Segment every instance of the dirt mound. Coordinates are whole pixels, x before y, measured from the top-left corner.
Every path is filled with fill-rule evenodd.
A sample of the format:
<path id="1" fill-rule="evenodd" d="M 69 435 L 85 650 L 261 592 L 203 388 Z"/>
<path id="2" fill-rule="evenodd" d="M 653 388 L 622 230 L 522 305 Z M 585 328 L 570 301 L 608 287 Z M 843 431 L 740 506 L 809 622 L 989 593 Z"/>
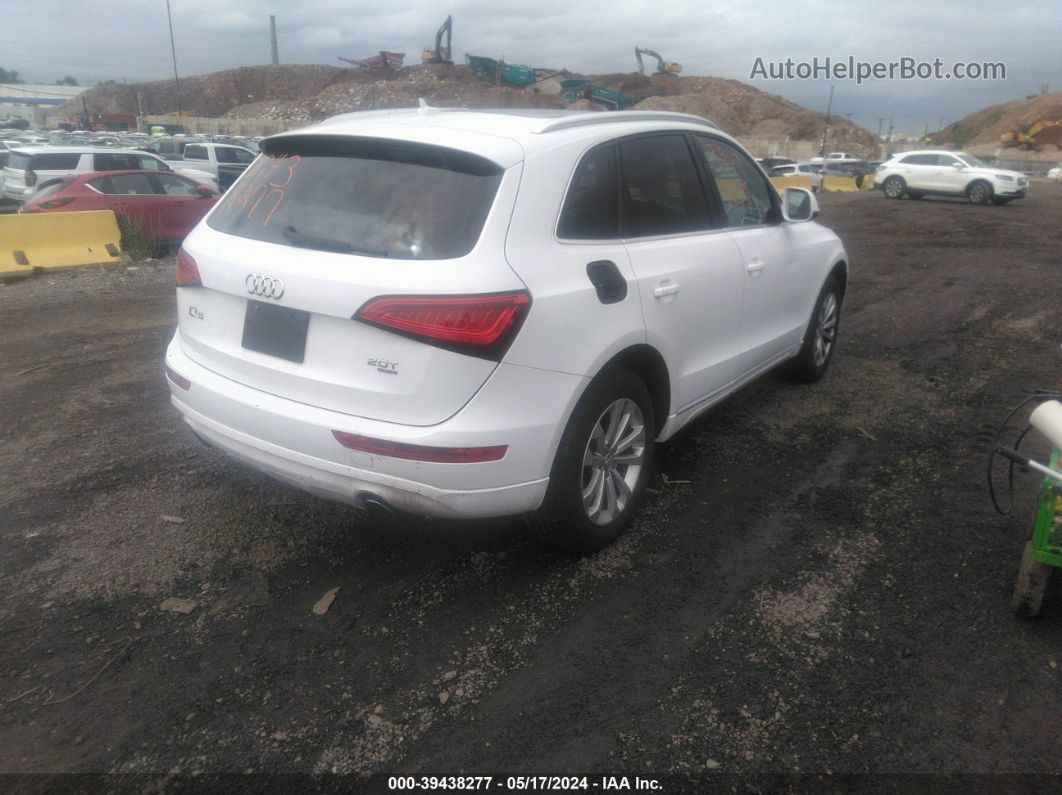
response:
<path id="1" fill-rule="evenodd" d="M 318 65 L 282 65 L 246 67 L 180 78 L 180 108 L 190 115 L 209 117 L 221 116 L 235 106 L 249 102 L 292 100 L 315 95 L 334 83 L 354 78 L 357 74 L 354 70 Z M 82 97 L 90 113 L 138 113 L 138 93 L 145 115 L 175 113 L 179 107 L 173 79 L 142 83 L 108 83 L 97 86 L 59 107 L 59 113 L 78 118 L 83 112 Z"/>
<path id="2" fill-rule="evenodd" d="M 491 85 L 478 78 L 467 65 L 406 66 L 400 69 L 360 69 L 305 65 L 246 67 L 181 79 L 181 108 L 192 115 L 282 119 L 294 122 L 308 122 L 351 111 L 415 106 L 421 98 L 436 106 L 482 108 L 518 107 L 584 109 L 603 109 L 583 101 L 567 105 L 560 96 L 560 81 L 568 77 L 586 77 L 597 86 L 635 98 L 637 109 L 682 111 L 706 117 L 733 135 L 767 140 L 817 142 L 821 139 L 825 116 L 736 80 L 711 77 L 648 76 L 636 73 L 581 75 L 563 71 L 551 78 L 524 88 Z M 137 112 L 139 93 L 145 115 L 175 112 L 177 104 L 172 80 L 135 84 L 110 84 L 97 87 L 83 94 L 90 113 Z M 842 119 L 831 119 L 829 148 L 855 152 L 866 157 L 877 154 L 878 142 L 868 131 Z M 81 97 L 60 108 L 72 117 L 81 116 Z"/>
<path id="3" fill-rule="evenodd" d="M 934 136 L 934 143 L 953 145 L 959 147 L 986 146 L 998 146 L 1004 134 L 1014 132 L 1026 132 L 1037 122 L 1048 120 L 1062 120 L 1062 92 L 1054 92 L 983 109 L 948 126 Z M 1062 147 L 1062 125 L 1044 131 L 1036 139 L 1042 145 L 1057 148 Z"/>
<path id="4" fill-rule="evenodd" d="M 477 78 L 466 65 L 436 65 L 389 70 L 354 70 L 352 79 L 336 83 L 317 94 L 297 101 L 262 102 L 236 107 L 227 112 L 227 116 L 273 118 L 297 121 L 311 121 L 350 111 L 407 107 L 416 106 L 421 98 L 433 105 L 443 107 L 499 108 L 504 107 L 562 108 L 566 103 L 556 94 L 547 93 L 544 86 L 519 89 L 490 85 Z"/>
<path id="5" fill-rule="evenodd" d="M 825 114 L 809 110 L 776 95 L 772 95 L 735 80 L 710 77 L 652 77 L 651 87 L 652 96 L 638 103 L 636 110 L 666 110 L 700 115 L 712 121 L 725 131 L 737 137 L 797 141 L 820 141 L 825 123 Z M 876 156 L 879 146 L 875 136 L 863 128 L 839 117 L 831 117 L 828 145 L 831 150 L 842 150 L 868 158 Z"/>

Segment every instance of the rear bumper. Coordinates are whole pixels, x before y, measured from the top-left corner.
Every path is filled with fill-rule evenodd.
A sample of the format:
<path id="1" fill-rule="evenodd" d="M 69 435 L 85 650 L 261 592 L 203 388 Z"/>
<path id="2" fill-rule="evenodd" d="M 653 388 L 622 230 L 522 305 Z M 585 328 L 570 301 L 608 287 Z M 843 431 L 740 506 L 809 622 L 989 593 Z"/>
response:
<path id="1" fill-rule="evenodd" d="M 517 514 L 537 509 L 544 497 L 559 435 L 587 380 L 576 376 L 502 364 L 466 406 L 449 420 L 434 426 L 410 426 L 372 420 L 309 406 L 262 392 L 222 377 L 191 360 L 183 350 L 178 331 L 166 352 L 166 365 L 192 383 L 187 392 L 168 380 L 172 402 L 188 425 L 205 440 L 243 463 L 296 487 L 325 498 L 363 507 L 367 494 L 382 499 L 399 511 L 438 517 L 472 518 Z M 508 445 L 506 456 L 497 462 L 447 464 L 405 460 L 346 449 L 333 438 L 333 429 L 398 442 L 442 447 Z"/>

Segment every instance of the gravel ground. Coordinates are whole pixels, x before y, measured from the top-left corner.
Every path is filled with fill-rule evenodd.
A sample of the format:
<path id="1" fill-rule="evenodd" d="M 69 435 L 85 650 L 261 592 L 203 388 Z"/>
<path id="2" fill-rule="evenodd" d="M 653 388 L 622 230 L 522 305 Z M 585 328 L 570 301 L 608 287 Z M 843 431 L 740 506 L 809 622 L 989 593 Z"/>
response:
<path id="1" fill-rule="evenodd" d="M 539 546 L 517 520 L 457 523 L 410 519 L 387 522 L 289 490 L 198 444 L 169 405 L 160 362 L 174 325 L 172 260 L 59 272 L 0 287 L 0 472 L 0 773 L 136 773 L 137 787 L 170 785 L 192 774 L 241 773 L 353 774 L 342 782 L 385 790 L 387 775 L 609 774 L 658 778 L 667 789 L 781 780 L 817 788 L 830 776 L 852 788 L 936 786 L 937 778 L 879 778 L 885 774 L 1062 773 L 1056 697 L 1062 656 L 1062 595 L 1051 587 L 1039 620 L 1014 618 L 1006 603 L 1032 519 L 1035 482 L 1021 479 L 1014 516 L 993 513 L 984 487 L 985 430 L 1033 388 L 1058 384 L 1062 186 L 1037 186 L 1028 199 L 997 209 L 948 200 L 887 201 L 879 194 L 826 195 L 821 220 L 844 239 L 853 263 L 839 352 L 826 379 L 800 387 L 768 374 L 660 450 L 645 510 L 623 540 L 598 555 L 578 559 Z M 335 587 L 335 600 L 323 616 L 311 608 Z M 973 779 L 994 791 L 1017 778 Z"/>

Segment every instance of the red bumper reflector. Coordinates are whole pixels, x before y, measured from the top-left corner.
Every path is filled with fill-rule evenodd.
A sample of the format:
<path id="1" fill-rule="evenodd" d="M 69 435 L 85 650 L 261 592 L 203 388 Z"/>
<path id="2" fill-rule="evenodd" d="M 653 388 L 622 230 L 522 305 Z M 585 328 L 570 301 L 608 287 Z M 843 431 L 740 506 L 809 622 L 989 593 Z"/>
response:
<path id="1" fill-rule="evenodd" d="M 168 366 L 165 366 L 165 371 L 167 378 L 184 391 L 189 391 L 191 384 L 190 380 L 179 375 Z"/>
<path id="2" fill-rule="evenodd" d="M 504 457 L 507 451 L 507 445 L 502 445 L 483 447 L 441 447 L 425 446 L 384 440 L 333 430 L 333 435 L 340 444 L 350 449 L 377 455 L 402 459 L 438 463 L 474 463 L 496 461 Z"/>

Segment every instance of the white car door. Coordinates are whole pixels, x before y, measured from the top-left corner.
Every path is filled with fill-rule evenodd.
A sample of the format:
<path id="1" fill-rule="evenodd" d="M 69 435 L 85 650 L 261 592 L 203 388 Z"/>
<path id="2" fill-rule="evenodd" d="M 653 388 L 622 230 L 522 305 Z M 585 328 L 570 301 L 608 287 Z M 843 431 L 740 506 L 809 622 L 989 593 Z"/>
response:
<path id="1" fill-rule="evenodd" d="M 939 189 L 936 174 L 936 155 L 918 154 L 905 156 L 896 167 L 909 189 L 932 191 Z"/>
<path id="2" fill-rule="evenodd" d="M 663 133 L 624 139 L 619 144 L 621 171 L 621 214 L 626 247 L 637 282 L 645 324 L 647 343 L 661 352 L 672 378 L 671 411 L 681 414 L 732 383 L 741 373 L 741 344 L 740 331 L 744 276 L 742 255 L 734 240 L 714 223 L 687 137 L 681 133 Z"/>
<path id="3" fill-rule="evenodd" d="M 966 185 L 970 178 L 966 171 L 966 165 L 951 155 L 936 155 L 937 165 L 935 169 L 935 176 L 936 190 L 959 194 L 964 193 Z"/>
<path id="4" fill-rule="evenodd" d="M 807 313 L 818 287 L 802 265 L 800 259 L 802 232 L 798 224 L 782 223 L 774 205 L 771 187 L 747 155 L 730 143 L 710 135 L 699 134 L 695 136 L 711 186 L 709 195 L 715 194 L 730 237 L 742 253 L 744 300 L 742 318 L 742 373 L 754 372 L 777 361 L 801 342 L 808 320 Z"/>

